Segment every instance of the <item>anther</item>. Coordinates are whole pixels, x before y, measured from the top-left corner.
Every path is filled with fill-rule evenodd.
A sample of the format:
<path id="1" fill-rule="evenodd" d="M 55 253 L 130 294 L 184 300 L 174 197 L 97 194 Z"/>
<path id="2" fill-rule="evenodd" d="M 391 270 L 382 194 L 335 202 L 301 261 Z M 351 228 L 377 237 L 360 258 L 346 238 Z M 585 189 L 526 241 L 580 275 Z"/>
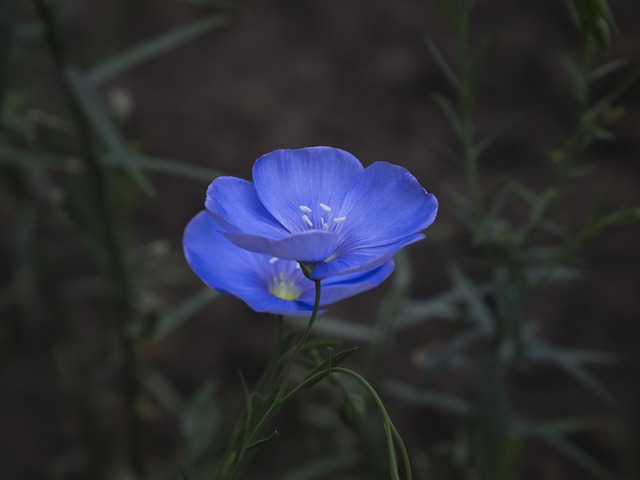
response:
<path id="1" fill-rule="evenodd" d="M 300 210 L 301 210 L 305 213 L 311 213 L 312 211 L 312 209 L 304 205 L 300 205 L 302 206 L 299 206 Z"/>
<path id="2" fill-rule="evenodd" d="M 320 207 L 326 212 L 330 212 L 331 210 L 331 209 L 328 205 L 321 203 L 320 202 Z"/>
<path id="3" fill-rule="evenodd" d="M 313 224 L 308 216 L 305 214 L 306 215 L 302 215 L 302 219 L 311 227 L 313 227 Z"/>
<path id="4" fill-rule="evenodd" d="M 276 263 L 279 259 L 278 257 L 272 257 L 269 261 L 270 264 L 272 264 Z"/>
<path id="5" fill-rule="evenodd" d="M 346 220 L 346 216 L 342 216 L 344 217 L 338 217 L 334 218 L 334 222 L 337 223 L 341 223 L 345 221 Z"/>
<path id="6" fill-rule="evenodd" d="M 295 268 L 297 269 L 301 269 L 300 263 L 296 262 L 296 264 Z"/>

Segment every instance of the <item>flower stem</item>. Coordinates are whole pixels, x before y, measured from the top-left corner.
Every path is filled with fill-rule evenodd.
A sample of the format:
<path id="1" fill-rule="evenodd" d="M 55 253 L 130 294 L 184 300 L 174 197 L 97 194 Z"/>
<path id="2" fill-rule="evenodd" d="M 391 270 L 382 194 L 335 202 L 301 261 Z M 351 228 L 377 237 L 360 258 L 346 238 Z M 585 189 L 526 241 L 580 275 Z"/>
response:
<path id="1" fill-rule="evenodd" d="M 290 384 L 295 360 L 301 349 L 306 342 L 312 329 L 319 310 L 321 291 L 320 280 L 315 280 L 315 296 L 313 310 L 307 326 L 293 350 L 286 361 L 284 378 L 275 396 L 266 395 L 263 403 L 255 408 L 251 404 L 252 398 L 256 398 L 254 391 L 247 400 L 244 411 L 238 420 L 235 431 L 242 432 L 232 439 L 232 443 L 220 462 L 221 468 L 216 478 L 220 480 L 234 480 L 243 472 L 258 446 L 266 443 L 277 436 L 273 433 L 266 438 L 263 438 L 265 430 L 275 415 L 282 406 L 292 395 L 285 394 Z M 247 416 L 249 410 L 259 414 L 252 418 Z M 265 383 L 260 379 L 259 385 Z M 291 392 L 298 391 L 295 387 Z M 278 359 L 273 364 L 279 364 Z M 258 413 L 263 408 L 262 413 Z"/>
<path id="2" fill-rule="evenodd" d="M 315 280 L 315 296 L 312 314 L 306 328 L 291 355 L 288 365 L 287 374 L 278 394 L 278 400 L 282 399 L 290 381 L 295 359 L 301 348 L 308 338 L 315 322 L 319 308 L 321 292 L 321 285 L 320 280 Z"/>
<path id="3" fill-rule="evenodd" d="M 412 480 L 412 476 L 409 458 L 406 448 L 402 439 L 392 422 L 381 399 L 371 384 L 363 377 L 355 371 L 341 367 L 335 367 L 330 370 L 334 373 L 339 373 L 351 376 L 367 389 L 383 417 L 383 422 L 389 455 L 390 469 L 391 476 L 393 480 L 399 480 L 398 466 L 393 439 L 399 446 L 405 468 L 407 480 Z"/>
<path id="4" fill-rule="evenodd" d="M 104 247 L 107 254 L 106 268 L 111 281 L 113 300 L 118 320 L 119 340 L 122 354 L 123 396 L 129 445 L 129 460 L 132 469 L 137 478 L 144 478 L 145 470 L 141 440 L 142 422 L 135 405 L 140 389 L 137 343 L 137 338 L 130 333 L 135 320 L 134 287 L 126 256 L 122 227 L 118 219 L 110 176 L 106 166 L 101 163 L 97 144 L 88 119 L 79 102 L 66 73 L 71 67 L 66 50 L 53 9 L 48 0 L 33 0 L 35 8 L 43 24 L 45 37 L 67 98 L 73 120 L 79 133 L 80 145 L 87 168 L 89 180 L 93 189 L 96 214 L 103 221 L 96 232 L 90 232 L 96 235 Z"/>

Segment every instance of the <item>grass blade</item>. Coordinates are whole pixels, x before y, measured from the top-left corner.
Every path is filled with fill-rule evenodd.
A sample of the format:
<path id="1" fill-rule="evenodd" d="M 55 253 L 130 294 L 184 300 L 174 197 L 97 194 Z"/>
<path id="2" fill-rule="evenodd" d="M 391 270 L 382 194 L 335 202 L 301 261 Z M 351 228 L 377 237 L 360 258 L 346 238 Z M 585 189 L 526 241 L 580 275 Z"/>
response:
<path id="1" fill-rule="evenodd" d="M 615 405 L 616 401 L 606 388 L 580 363 L 583 359 L 580 355 L 574 356 L 571 350 L 567 350 L 552 346 L 540 341 L 529 341 L 529 353 L 534 360 L 541 361 L 547 361 L 554 364 L 563 370 L 588 389 L 611 405 Z"/>
<path id="2" fill-rule="evenodd" d="M 304 465 L 285 475 L 281 480 L 309 480 L 331 478 L 338 472 L 357 466 L 361 460 L 356 456 L 348 454 L 339 454 L 318 459 Z"/>
<path id="3" fill-rule="evenodd" d="M 64 74 L 73 95 L 86 116 L 93 130 L 106 146 L 107 150 L 119 160 L 129 175 L 144 192 L 150 195 L 154 193 L 153 188 L 138 163 L 135 162 L 135 157 L 129 154 L 119 133 L 104 110 L 96 93 L 84 74 L 75 68 L 71 67 L 65 69 Z"/>
<path id="4" fill-rule="evenodd" d="M 518 426 L 520 431 L 527 436 L 538 439 L 560 453 L 571 459 L 574 463 L 578 465 L 600 480 L 614 480 L 615 478 L 611 473 L 582 450 L 563 437 L 550 430 L 525 422 L 519 421 Z"/>
<path id="5" fill-rule="evenodd" d="M 219 294 L 210 288 L 206 287 L 199 292 L 168 312 L 161 316 L 157 323 L 153 333 L 153 338 L 159 338 L 165 335 L 179 326 L 198 311 L 217 298 Z"/>
<path id="6" fill-rule="evenodd" d="M 9 54 L 13 37 L 15 24 L 17 0 L 5 0 L 0 3 L 0 121 L 3 108 L 3 103 L 6 81 L 9 70 Z"/>
<path id="7" fill-rule="evenodd" d="M 139 155 L 131 154 L 130 156 L 134 158 L 137 164 L 142 168 L 147 171 L 179 176 L 200 181 L 210 182 L 215 178 L 224 175 L 224 173 L 210 168 L 193 165 L 175 160 L 160 158 L 144 155 Z M 115 166 L 119 164 L 119 158 L 111 152 L 104 156 L 104 160 L 106 164 Z"/>
<path id="8" fill-rule="evenodd" d="M 128 50 L 121 54 L 102 63 L 88 73 L 88 80 L 94 83 L 102 82 L 142 63 L 190 41 L 210 31 L 223 27 L 229 23 L 229 15 L 215 15 L 189 24 L 150 40 Z"/>
<path id="9" fill-rule="evenodd" d="M 413 406 L 424 406 L 434 408 L 440 411 L 463 417 L 470 415 L 471 407 L 465 400 L 453 395 L 424 390 L 420 389 L 409 383 L 396 380 L 387 380 L 384 384 L 385 391 L 390 394 L 408 403 Z"/>
<path id="10" fill-rule="evenodd" d="M 453 88 L 457 91 L 461 90 L 460 82 L 458 78 L 447 62 L 442 55 L 440 51 L 431 38 L 427 37 L 426 42 L 431 54 L 445 76 L 449 81 Z"/>
<path id="11" fill-rule="evenodd" d="M 374 335 L 373 328 L 368 326 L 355 324 L 333 317 L 323 316 L 322 321 L 314 325 L 314 332 L 329 337 L 337 337 L 341 339 L 357 341 L 370 342 Z M 290 324 L 299 328 L 304 328 L 308 322 L 306 318 L 285 317 L 286 321 Z"/>

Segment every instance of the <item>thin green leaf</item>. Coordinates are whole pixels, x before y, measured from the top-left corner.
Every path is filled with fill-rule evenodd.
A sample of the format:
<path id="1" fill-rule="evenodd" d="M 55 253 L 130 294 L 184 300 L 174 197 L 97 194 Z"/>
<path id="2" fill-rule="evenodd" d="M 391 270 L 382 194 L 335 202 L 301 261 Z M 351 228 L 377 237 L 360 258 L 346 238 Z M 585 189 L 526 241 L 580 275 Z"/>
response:
<path id="1" fill-rule="evenodd" d="M 461 295 L 459 289 L 453 288 L 446 292 L 426 300 L 406 300 L 402 305 L 398 315 L 399 319 L 397 325 L 397 329 L 400 330 L 414 326 L 432 318 L 454 320 L 460 316 L 460 309 Z M 480 295 L 485 295 L 493 289 L 487 284 L 476 286 Z"/>
<path id="2" fill-rule="evenodd" d="M 193 165 L 174 160 L 159 158 L 145 155 L 131 154 L 140 167 L 148 171 L 153 172 L 179 176 L 205 182 L 209 182 L 218 177 L 224 175 L 224 173 L 210 168 Z M 113 153 L 109 153 L 104 156 L 105 164 L 117 166 L 119 163 L 119 159 Z"/>
<path id="3" fill-rule="evenodd" d="M 340 453 L 340 454 L 319 458 L 299 467 L 282 477 L 281 480 L 309 480 L 333 478 L 337 472 L 349 469 L 358 465 L 362 461 L 358 456 Z"/>
<path id="4" fill-rule="evenodd" d="M 307 341 L 301 348 L 301 350 L 312 352 L 317 351 L 328 348 L 332 349 L 345 343 L 341 340 L 325 339 L 315 339 L 317 340 Z"/>
<path id="5" fill-rule="evenodd" d="M 492 314 L 484 302 L 478 289 L 466 276 L 459 267 L 454 266 L 449 269 L 449 273 L 456 288 L 460 293 L 461 300 L 468 306 L 471 317 L 476 320 L 480 329 L 484 334 L 488 334 L 492 332 L 494 327 L 495 322 Z"/>
<path id="6" fill-rule="evenodd" d="M 607 352 L 577 349 L 566 350 L 566 354 L 573 358 L 576 361 L 580 363 L 600 365 L 606 365 L 610 366 L 615 365 L 619 365 L 624 361 L 619 355 Z"/>
<path id="7" fill-rule="evenodd" d="M 475 83 L 476 79 L 478 78 L 492 51 L 492 48 L 496 43 L 494 35 L 483 35 L 475 51 L 469 64 L 469 68 L 471 80 L 471 83 Z"/>
<path id="8" fill-rule="evenodd" d="M 497 193 L 488 214 L 490 218 L 496 219 L 500 217 L 505 207 L 511 203 L 511 196 L 515 195 L 532 205 L 536 202 L 538 195 L 534 192 L 519 182 L 514 180 L 510 180 L 503 184 Z"/>
<path id="9" fill-rule="evenodd" d="M 394 438 L 400 451 L 403 461 L 407 480 L 412 480 L 412 475 L 411 468 L 406 447 L 402 439 L 390 418 L 380 397 L 373 387 L 366 379 L 356 372 L 352 370 L 340 367 L 333 367 L 332 373 L 344 374 L 350 376 L 361 384 L 369 393 L 374 402 L 378 408 L 382 416 L 389 457 L 389 469 L 392 480 L 399 480 L 399 473 L 397 461 L 397 452 L 394 443 Z"/>
<path id="10" fill-rule="evenodd" d="M 223 410 L 216 401 L 217 388 L 213 382 L 208 381 L 186 402 L 180 417 L 180 427 L 186 441 L 186 448 L 190 464 L 195 464 L 207 455 L 210 451 L 214 442 L 221 431 L 222 415 Z"/>
<path id="11" fill-rule="evenodd" d="M 252 421 L 253 411 L 252 396 L 245 378 L 241 370 L 236 370 L 241 386 L 244 400 L 245 404 L 245 412 L 246 412 L 244 424 L 247 430 Z"/>
<path id="12" fill-rule="evenodd" d="M 578 11 L 573 0 L 566 0 L 565 4 L 568 10 L 569 16 L 573 25 L 576 29 L 580 29 L 580 17 L 578 13 Z"/>
<path id="13" fill-rule="evenodd" d="M 608 93 L 591 107 L 584 115 L 587 120 L 592 120 L 604 113 L 619 96 L 620 96 L 640 78 L 640 69 L 637 69 L 629 75 L 614 88 L 608 91 Z"/>
<path id="14" fill-rule="evenodd" d="M 463 165 L 464 161 L 463 157 L 448 146 L 439 140 L 435 140 L 433 143 L 434 148 L 440 152 L 444 156 L 458 166 Z"/>
<path id="15" fill-rule="evenodd" d="M 539 196 L 534 203 L 527 221 L 518 231 L 514 242 L 516 245 L 523 246 L 538 229 L 544 220 L 547 213 L 552 204 L 558 197 L 556 190 L 548 189 Z"/>
<path id="16" fill-rule="evenodd" d="M 314 332 L 327 336 L 332 336 L 347 340 L 369 342 L 372 340 L 374 333 L 371 327 L 363 325 L 357 325 L 335 317 L 324 316 L 321 322 L 317 322 L 314 328 Z M 306 327 L 308 320 L 303 318 L 291 317 L 284 317 L 288 324 L 301 328 Z"/>
<path id="17" fill-rule="evenodd" d="M 442 319 L 453 320 L 459 316 L 459 310 L 452 299 L 453 299 L 452 293 L 424 301 L 408 300 L 403 302 L 398 315 L 399 319 L 397 325 L 398 330 L 414 326 L 435 318 Z"/>
<path id="18" fill-rule="evenodd" d="M 179 471 L 183 479 L 184 480 L 191 480 L 191 478 L 185 466 L 181 464 L 178 465 Z"/>
<path id="19" fill-rule="evenodd" d="M 179 305 L 163 314 L 158 321 L 153 332 L 152 338 L 156 339 L 162 337 L 182 324 L 196 313 L 214 300 L 219 297 L 220 294 L 208 287 L 205 287 Z"/>
<path id="20" fill-rule="evenodd" d="M 466 137 L 466 131 L 456 111 L 448 98 L 441 94 L 437 93 L 433 93 L 432 96 L 433 100 L 439 105 L 450 125 L 459 139 L 463 144 Z"/>
<path id="21" fill-rule="evenodd" d="M 181 430 L 187 435 L 197 432 L 202 430 L 204 419 L 207 418 L 207 414 L 213 412 L 219 412 L 216 406 L 215 397 L 217 390 L 215 384 L 211 381 L 206 381 L 200 388 L 186 403 L 182 412 L 180 422 Z"/>
<path id="22" fill-rule="evenodd" d="M 460 90 L 460 82 L 456 75 L 442 55 L 440 51 L 431 38 L 428 36 L 425 40 L 428 48 L 430 51 L 432 56 L 438 65 L 445 76 L 456 91 Z"/>
<path id="23" fill-rule="evenodd" d="M 231 10 L 231 11 L 240 9 L 236 1 L 232 0 L 227 1 L 223 0 L 172 0 L 175 2 L 187 4 L 193 7 L 204 8 L 209 8 Z"/>
<path id="24" fill-rule="evenodd" d="M 455 364 L 454 362 L 461 362 L 464 350 L 477 340 L 483 337 L 484 333 L 480 329 L 476 328 L 461 333 L 457 335 L 442 348 L 431 355 L 426 355 L 423 360 L 420 360 L 420 366 L 426 374 L 433 375 L 447 367 Z"/>
<path id="25" fill-rule="evenodd" d="M 615 18 L 608 4 L 607 0 L 595 0 L 595 2 L 598 6 L 600 15 L 613 27 L 616 28 Z"/>
<path id="26" fill-rule="evenodd" d="M 615 59 L 600 66 L 592 70 L 588 75 L 590 80 L 593 81 L 597 80 L 619 69 L 629 62 L 625 59 Z"/>
<path id="27" fill-rule="evenodd" d="M 476 157 L 481 155 L 488 148 L 492 145 L 495 140 L 503 135 L 507 131 L 514 126 L 517 121 L 522 116 L 517 114 L 511 116 L 489 135 L 481 140 L 473 147 L 474 153 Z"/>
<path id="28" fill-rule="evenodd" d="M 566 55 L 560 55 L 559 59 L 569 75 L 574 85 L 576 96 L 581 102 L 585 101 L 588 90 L 588 80 L 587 76 L 578 63 L 570 57 Z"/>
<path id="29" fill-rule="evenodd" d="M 208 32 L 226 26 L 229 22 L 230 16 L 219 14 L 196 21 L 129 49 L 123 53 L 102 63 L 89 72 L 88 77 L 89 81 L 96 83 L 106 80 L 142 63 L 190 41 Z"/>
<path id="30" fill-rule="evenodd" d="M 443 412 L 465 417 L 469 415 L 471 410 L 470 405 L 463 399 L 453 395 L 438 393 L 419 388 L 409 383 L 403 382 L 396 380 L 388 380 L 384 382 L 384 388 L 387 393 L 396 397 L 404 401 L 413 406 L 424 406 L 434 408 Z"/>
<path id="31" fill-rule="evenodd" d="M 264 445 L 278 439 L 279 437 L 279 432 L 275 429 L 268 437 L 257 440 L 253 442 L 245 447 L 246 450 L 250 450 Z"/>
<path id="32" fill-rule="evenodd" d="M 610 142 L 615 140 L 617 136 L 613 133 L 603 128 L 596 128 L 593 133 L 594 138 L 601 141 L 605 141 Z"/>
<path id="33" fill-rule="evenodd" d="M 330 374 L 331 369 L 339 366 L 353 353 L 358 349 L 358 347 L 354 347 L 340 352 L 332 356 L 311 370 L 302 380 L 301 385 L 305 388 L 309 388 L 316 384 Z"/>
<path id="34" fill-rule="evenodd" d="M 519 422 L 519 428 L 522 433 L 529 437 L 536 438 L 572 460 L 578 465 L 600 480 L 614 480 L 616 477 L 582 450 L 564 438 L 560 435 L 543 428 L 527 422 Z"/>
<path id="35" fill-rule="evenodd" d="M 532 359 L 540 361 L 547 361 L 552 363 L 564 370 L 572 377 L 598 396 L 612 405 L 616 404 L 615 400 L 605 387 L 582 366 L 579 356 L 574 358 L 570 350 L 565 350 L 558 347 L 552 346 L 540 341 L 529 339 L 528 352 Z"/>
<path id="36" fill-rule="evenodd" d="M 483 478 L 513 478 L 513 474 L 508 474 L 514 470 L 515 455 L 519 441 L 518 437 L 514 433 L 513 419 L 505 387 L 504 370 L 502 363 L 498 357 L 492 357 L 485 366 L 480 385 L 480 391 L 474 406 L 474 430 L 475 444 L 478 445 L 480 465 Z"/>
<path id="37" fill-rule="evenodd" d="M 0 164 L 31 168 L 39 168 L 65 171 L 68 173 L 75 173 L 81 171 L 82 167 L 82 163 L 76 158 L 71 156 L 54 154 L 47 152 L 33 152 L 4 145 L 0 145 Z"/>
<path id="38" fill-rule="evenodd" d="M 14 34 L 15 23 L 17 7 L 17 0 L 5 0 L 0 3 L 0 120 L 2 119 L 3 105 L 4 107 L 5 87 L 9 69 L 9 54 Z"/>
<path id="39" fill-rule="evenodd" d="M 537 426 L 540 430 L 545 431 L 550 434 L 561 435 L 575 434 L 581 432 L 593 430 L 608 425 L 609 421 L 602 418 L 590 416 L 592 417 L 576 417 L 541 423 L 538 423 Z"/>
<path id="40" fill-rule="evenodd" d="M 134 157 L 130 155 L 119 133 L 104 110 L 93 88 L 82 73 L 73 67 L 68 67 L 64 72 L 72 93 L 88 119 L 94 132 L 100 137 L 109 152 L 117 157 L 129 175 L 144 192 L 150 195 L 155 191 Z"/>
<path id="41" fill-rule="evenodd" d="M 143 368 L 141 373 L 142 382 L 145 388 L 166 411 L 173 414 L 179 414 L 184 404 L 184 400 L 178 392 L 162 374 L 149 366 Z"/>

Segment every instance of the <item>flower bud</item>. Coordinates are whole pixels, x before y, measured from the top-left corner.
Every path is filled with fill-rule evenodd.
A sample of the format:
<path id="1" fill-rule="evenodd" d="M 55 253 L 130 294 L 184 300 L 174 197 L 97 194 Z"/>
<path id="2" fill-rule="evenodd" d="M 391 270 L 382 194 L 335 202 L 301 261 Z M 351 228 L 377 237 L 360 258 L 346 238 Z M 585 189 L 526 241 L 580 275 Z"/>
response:
<path id="1" fill-rule="evenodd" d="M 345 395 L 341 406 L 339 412 L 340 417 L 344 424 L 354 429 L 358 429 L 366 415 L 366 402 L 359 394 L 351 393 Z"/>

